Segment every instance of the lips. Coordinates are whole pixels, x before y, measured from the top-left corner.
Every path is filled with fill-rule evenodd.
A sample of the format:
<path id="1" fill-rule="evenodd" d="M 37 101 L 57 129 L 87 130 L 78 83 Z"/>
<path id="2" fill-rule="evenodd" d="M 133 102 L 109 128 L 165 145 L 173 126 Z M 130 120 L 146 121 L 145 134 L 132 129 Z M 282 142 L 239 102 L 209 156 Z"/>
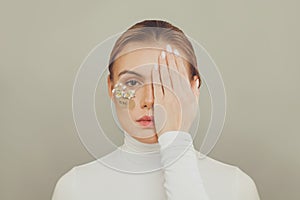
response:
<path id="1" fill-rule="evenodd" d="M 154 120 L 153 116 L 144 116 L 139 119 L 135 121 L 142 126 L 148 127 L 149 126 L 153 126 L 153 122 Z"/>

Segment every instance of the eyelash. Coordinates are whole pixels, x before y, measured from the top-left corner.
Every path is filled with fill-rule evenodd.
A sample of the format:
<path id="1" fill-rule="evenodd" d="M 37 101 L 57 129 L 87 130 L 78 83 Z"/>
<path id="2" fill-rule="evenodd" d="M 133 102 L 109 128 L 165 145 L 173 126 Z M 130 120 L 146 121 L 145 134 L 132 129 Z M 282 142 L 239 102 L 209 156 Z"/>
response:
<path id="1" fill-rule="evenodd" d="M 131 87 L 137 86 L 138 83 L 140 86 L 141 83 L 139 81 L 132 79 L 125 82 L 125 84 L 126 86 Z M 132 84 L 133 81 L 137 83 L 134 85 L 129 85 L 130 81 Z"/>

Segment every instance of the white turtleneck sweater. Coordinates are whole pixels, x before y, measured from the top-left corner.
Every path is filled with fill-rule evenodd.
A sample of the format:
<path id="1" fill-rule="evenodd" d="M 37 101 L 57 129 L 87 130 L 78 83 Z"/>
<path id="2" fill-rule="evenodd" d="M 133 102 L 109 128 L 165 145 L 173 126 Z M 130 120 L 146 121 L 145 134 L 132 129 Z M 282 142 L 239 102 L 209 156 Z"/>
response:
<path id="1" fill-rule="evenodd" d="M 250 177 L 237 167 L 223 163 L 203 155 L 194 149 L 191 135 L 189 133 L 172 131 L 162 134 L 158 139 L 158 143 L 152 144 L 143 143 L 135 139 L 125 132 L 124 137 L 124 144 L 114 151 L 99 159 L 86 164 L 74 167 L 66 173 L 58 180 L 53 193 L 52 200 L 99 200 L 103 199 L 116 200 L 221 200 L 260 200 L 255 183 Z"/>

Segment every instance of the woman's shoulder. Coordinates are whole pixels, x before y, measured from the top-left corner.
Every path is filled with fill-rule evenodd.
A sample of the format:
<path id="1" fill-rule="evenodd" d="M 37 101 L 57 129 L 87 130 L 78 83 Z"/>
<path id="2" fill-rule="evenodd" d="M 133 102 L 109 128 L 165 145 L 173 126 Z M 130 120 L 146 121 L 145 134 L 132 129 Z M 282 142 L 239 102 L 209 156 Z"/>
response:
<path id="1" fill-rule="evenodd" d="M 91 161 L 81 164 L 77 165 L 72 168 L 73 171 L 75 171 L 74 174 L 75 172 L 78 178 L 79 174 L 81 176 L 94 176 L 100 173 L 103 174 L 109 173 L 107 172 L 112 170 L 102 162 L 101 161 L 100 159 L 96 159 L 96 160 Z"/>
<path id="2" fill-rule="evenodd" d="M 85 163 L 76 165 L 70 168 L 62 175 L 58 181 L 58 183 L 61 182 L 69 180 L 70 181 L 74 179 L 78 172 L 85 172 L 90 171 L 96 168 L 102 167 L 99 162 L 96 161 L 98 160 L 94 160 Z"/>
<path id="3" fill-rule="evenodd" d="M 216 188 L 214 187 L 224 188 L 224 194 L 226 191 L 231 191 L 237 199 L 253 199 L 258 200 L 259 197 L 256 185 L 252 177 L 239 167 L 229 163 L 224 162 L 202 154 L 197 151 L 199 170 L 208 188 Z"/>
<path id="4" fill-rule="evenodd" d="M 214 174 L 225 178 L 234 180 L 239 179 L 248 180 L 249 182 L 253 181 L 251 177 L 244 171 L 237 166 L 236 165 L 225 162 L 219 160 L 203 154 L 199 153 L 199 151 L 196 151 L 198 159 L 199 169 L 207 174 Z"/>
<path id="5" fill-rule="evenodd" d="M 229 177 L 235 179 L 240 179 L 247 180 L 250 182 L 254 180 L 243 170 L 239 167 L 235 165 L 225 162 L 221 161 L 200 153 L 197 151 L 198 162 L 199 164 L 199 168 L 206 171 L 208 173 L 210 172 L 216 174 L 222 174 L 227 177 Z"/>
<path id="6" fill-rule="evenodd" d="M 236 166 L 232 164 L 221 161 L 213 158 L 207 155 L 205 155 L 201 153 L 198 151 L 196 151 L 197 156 L 200 169 L 204 170 L 208 170 L 214 173 L 225 173 L 235 175 L 235 174 L 239 168 Z"/>
<path id="7" fill-rule="evenodd" d="M 68 182 L 72 181 L 77 177 L 80 175 L 86 175 L 90 174 L 94 175 L 99 172 L 107 170 L 107 168 L 103 163 L 98 160 L 92 160 L 94 161 L 90 161 L 80 164 L 76 165 L 72 167 L 63 174 L 60 178 L 58 182 Z"/>

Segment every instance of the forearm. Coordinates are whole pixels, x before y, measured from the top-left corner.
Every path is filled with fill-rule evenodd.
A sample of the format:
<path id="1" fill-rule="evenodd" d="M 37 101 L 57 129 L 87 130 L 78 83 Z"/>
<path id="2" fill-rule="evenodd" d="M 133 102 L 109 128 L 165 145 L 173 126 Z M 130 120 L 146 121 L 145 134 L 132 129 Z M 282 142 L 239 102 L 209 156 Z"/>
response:
<path id="1" fill-rule="evenodd" d="M 171 131 L 173 132 L 167 132 L 163 134 L 159 137 L 159 143 L 161 146 L 161 161 L 164 168 L 164 172 L 165 180 L 164 187 L 165 187 L 167 196 L 169 200 L 180 200 L 184 199 L 195 200 L 207 200 L 209 199 L 204 187 L 203 183 L 202 178 L 199 171 L 196 153 L 195 152 L 191 135 L 189 133 L 183 132 Z"/>

